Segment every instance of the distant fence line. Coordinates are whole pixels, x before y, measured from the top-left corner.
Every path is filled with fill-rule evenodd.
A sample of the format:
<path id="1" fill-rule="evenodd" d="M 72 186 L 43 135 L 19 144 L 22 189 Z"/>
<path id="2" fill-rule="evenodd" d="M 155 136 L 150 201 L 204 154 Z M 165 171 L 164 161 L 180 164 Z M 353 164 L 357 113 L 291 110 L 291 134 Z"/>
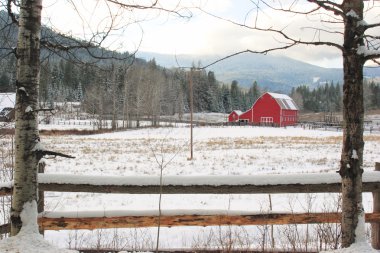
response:
<path id="1" fill-rule="evenodd" d="M 165 126 L 173 126 L 177 127 L 182 125 L 180 124 L 188 125 L 192 122 L 188 119 L 172 119 L 164 117 L 150 118 L 143 117 L 138 120 L 136 119 L 124 120 L 116 120 L 116 128 L 139 128 L 151 126 L 155 127 L 164 125 Z M 44 125 L 90 126 L 99 129 L 107 129 L 112 127 L 112 120 L 108 119 L 99 120 L 97 119 L 59 119 L 53 118 L 46 122 L 43 119 L 40 123 Z M 260 126 L 279 127 L 278 125 L 271 123 L 262 123 L 240 122 L 229 122 L 225 121 L 221 122 L 216 122 L 205 120 L 193 120 L 193 125 L 198 127 L 199 126 Z M 336 130 L 338 131 L 342 129 L 343 123 L 341 122 L 317 121 L 300 121 L 295 125 L 307 129 L 323 129 Z M 373 123 L 372 121 L 366 120 L 364 125 L 366 131 L 375 132 L 380 131 L 380 122 Z"/>

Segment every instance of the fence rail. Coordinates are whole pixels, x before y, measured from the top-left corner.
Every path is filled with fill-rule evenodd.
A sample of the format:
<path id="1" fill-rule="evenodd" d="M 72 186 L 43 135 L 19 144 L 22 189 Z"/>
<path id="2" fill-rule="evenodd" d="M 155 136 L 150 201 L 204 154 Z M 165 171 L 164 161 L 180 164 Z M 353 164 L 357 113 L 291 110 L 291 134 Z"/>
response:
<path id="1" fill-rule="evenodd" d="M 241 215 L 219 215 L 215 214 L 205 215 L 162 215 L 160 218 L 160 226 L 164 227 L 187 226 L 219 226 L 234 225 L 238 226 L 249 225 L 269 225 L 304 224 L 331 223 L 340 223 L 341 219 L 341 213 L 261 213 L 263 214 Z M 132 216 L 110 217 L 93 217 L 73 218 L 67 217 L 53 218 L 41 217 L 38 221 L 41 228 L 45 230 L 64 230 L 87 229 L 129 228 L 156 227 L 159 223 L 159 215 L 148 215 L 146 216 Z M 380 223 L 380 213 L 366 213 L 365 217 L 366 223 Z"/>
<path id="2" fill-rule="evenodd" d="M 162 191 L 163 194 L 258 194 L 281 193 L 318 193 L 341 192 L 340 176 L 336 173 L 314 174 L 263 175 L 239 176 L 194 176 L 190 177 L 182 176 L 165 176 L 163 180 Z M 160 191 L 159 177 L 137 176 L 124 177 L 106 176 L 89 176 L 77 175 L 45 174 L 39 173 L 38 178 L 40 191 L 69 192 L 119 193 L 128 194 L 158 194 Z M 380 172 L 373 171 L 363 173 L 363 192 L 380 192 Z M 6 184 L 0 185 L 0 196 L 10 195 L 12 192 L 12 182 Z"/>
<path id="3" fill-rule="evenodd" d="M 208 253 L 227 253 L 225 252 L 234 253 L 264 253 L 262 252 L 271 253 L 317 253 L 317 251 L 312 249 L 308 249 L 307 251 L 300 250 L 294 251 L 295 250 L 273 249 L 269 249 L 264 251 L 261 249 L 255 249 L 257 250 L 251 249 L 209 249 L 205 248 L 185 249 L 178 249 L 172 248 L 174 249 L 158 249 L 158 253 L 193 253 L 197 252 Z M 136 249 L 127 249 L 122 249 L 117 250 L 113 249 L 74 249 L 82 253 L 117 253 L 121 251 L 136 252 Z M 156 252 L 156 249 L 149 248 L 151 249 L 142 249 L 138 252 Z"/>

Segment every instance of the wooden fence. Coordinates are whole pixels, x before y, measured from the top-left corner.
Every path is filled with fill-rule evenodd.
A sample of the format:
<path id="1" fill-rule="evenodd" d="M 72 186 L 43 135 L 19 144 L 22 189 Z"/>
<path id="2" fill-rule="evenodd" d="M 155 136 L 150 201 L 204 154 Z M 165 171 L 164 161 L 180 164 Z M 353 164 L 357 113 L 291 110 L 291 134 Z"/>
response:
<path id="1" fill-rule="evenodd" d="M 236 176 L 220 177 L 216 176 L 202 177 L 183 177 L 179 176 L 165 177 L 162 189 L 162 194 L 262 194 L 285 193 L 311 193 L 340 192 L 341 187 L 339 174 L 318 174 L 318 180 L 315 174 L 291 174 L 293 175 L 247 176 Z M 341 219 L 341 213 L 265 213 L 229 212 L 225 210 L 203 212 L 189 210 L 185 212 L 162 212 L 160 225 L 169 227 L 176 226 L 249 225 L 271 225 L 294 224 L 330 223 L 339 223 Z M 39 191 L 72 192 L 119 193 L 130 194 L 158 194 L 160 189 L 159 177 L 101 177 L 91 176 L 39 174 Z M 150 227 L 158 226 L 158 211 L 149 214 L 107 215 L 103 212 L 92 212 L 93 217 L 86 217 L 82 216 L 74 217 L 68 213 L 56 214 L 48 212 L 37 220 L 42 230 L 80 229 Z M 380 249 L 380 175 L 380 163 L 376 163 L 375 171 L 363 173 L 363 192 L 373 192 L 374 204 L 373 213 L 366 213 L 365 218 L 367 223 L 372 223 L 372 244 L 374 248 Z M 0 184 L 0 196 L 12 195 L 12 184 Z M 0 234 L 9 231 L 9 224 L 0 225 Z M 103 183 L 92 183 L 99 181 L 100 177 Z M 137 183 L 144 179 L 144 183 Z"/>

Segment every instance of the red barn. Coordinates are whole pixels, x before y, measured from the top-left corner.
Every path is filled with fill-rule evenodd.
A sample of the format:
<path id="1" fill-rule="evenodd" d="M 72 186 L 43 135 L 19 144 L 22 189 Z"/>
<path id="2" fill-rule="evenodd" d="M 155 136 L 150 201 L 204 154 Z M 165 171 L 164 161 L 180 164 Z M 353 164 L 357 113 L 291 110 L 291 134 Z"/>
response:
<path id="1" fill-rule="evenodd" d="M 229 122 L 234 122 L 238 121 L 243 122 L 247 122 L 255 124 L 265 125 L 286 126 L 293 125 L 297 124 L 298 116 L 298 108 L 292 98 L 287 95 L 283 94 L 273 93 L 267 92 L 257 99 L 250 109 L 243 113 L 239 115 L 238 120 L 230 121 L 230 116 L 232 117 L 233 111 L 229 117 Z"/>

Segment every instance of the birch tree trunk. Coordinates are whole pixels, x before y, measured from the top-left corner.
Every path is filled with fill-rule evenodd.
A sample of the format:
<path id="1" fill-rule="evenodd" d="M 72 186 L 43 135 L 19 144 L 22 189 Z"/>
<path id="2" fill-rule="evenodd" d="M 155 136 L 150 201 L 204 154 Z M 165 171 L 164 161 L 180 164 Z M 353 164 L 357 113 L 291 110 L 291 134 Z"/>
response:
<path id="1" fill-rule="evenodd" d="M 363 1 L 358 0 L 343 1 L 343 10 L 345 14 L 344 27 L 345 27 L 344 34 L 343 62 L 344 72 L 343 99 L 343 117 L 344 121 L 343 132 L 343 143 L 340 166 L 340 174 L 342 178 L 342 247 L 348 247 L 355 242 L 355 231 L 358 225 L 358 221 L 359 215 L 363 212 L 362 207 L 362 177 L 363 151 L 364 147 L 363 134 L 364 107 L 363 104 L 363 68 L 365 60 L 363 56 L 358 54 L 358 47 L 363 45 L 363 38 L 364 30 L 360 29 L 359 21 L 363 20 Z"/>
<path id="2" fill-rule="evenodd" d="M 33 149 L 39 140 L 37 111 L 38 105 L 38 94 L 40 67 L 40 40 L 41 18 L 42 0 L 22 0 L 20 6 L 19 27 L 17 49 L 16 106 L 15 149 L 14 189 L 11 212 L 11 235 L 14 236 L 19 232 L 22 226 L 20 215 L 25 203 L 32 201 L 37 201 L 37 174 L 38 158 Z"/>

